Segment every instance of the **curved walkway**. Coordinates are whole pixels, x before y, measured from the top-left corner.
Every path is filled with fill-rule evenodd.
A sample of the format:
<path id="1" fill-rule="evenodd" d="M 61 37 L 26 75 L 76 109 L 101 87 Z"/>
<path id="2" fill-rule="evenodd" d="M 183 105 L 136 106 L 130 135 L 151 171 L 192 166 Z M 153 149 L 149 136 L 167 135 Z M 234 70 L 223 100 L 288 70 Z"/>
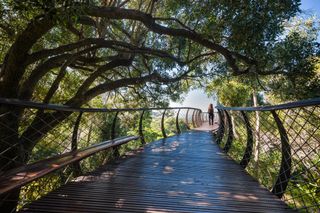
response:
<path id="1" fill-rule="evenodd" d="M 148 145 L 140 152 L 133 156 L 122 159 L 111 165 L 105 166 L 91 174 L 80 178 L 50 193 L 41 199 L 24 208 L 24 212 L 292 212 L 283 202 L 260 185 L 233 161 L 227 157 L 213 141 L 213 137 L 210 132 L 200 131 L 190 131 L 179 135 L 156 141 Z"/>
<path id="2" fill-rule="evenodd" d="M 194 128 L 194 130 L 205 131 L 215 131 L 217 130 L 219 126 L 216 122 L 212 125 L 209 125 L 209 122 L 204 122 L 200 127 Z"/>

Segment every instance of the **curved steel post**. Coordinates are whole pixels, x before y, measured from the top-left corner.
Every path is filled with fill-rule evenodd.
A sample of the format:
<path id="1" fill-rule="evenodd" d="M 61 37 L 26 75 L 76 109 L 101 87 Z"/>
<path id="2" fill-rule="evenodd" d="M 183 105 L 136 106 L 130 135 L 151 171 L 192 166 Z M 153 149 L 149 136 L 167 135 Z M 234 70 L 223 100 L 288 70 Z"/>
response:
<path id="1" fill-rule="evenodd" d="M 213 119 L 212 117 L 213 124 L 212 122 L 213 126 L 215 123 L 214 119 L 215 121 L 215 113 L 213 109 Z"/>
<path id="2" fill-rule="evenodd" d="M 119 112 L 116 112 L 116 113 L 113 120 L 111 131 L 111 138 L 112 140 L 115 139 L 116 133 L 115 131 L 116 123 Z"/>
<path id="3" fill-rule="evenodd" d="M 78 131 L 81 119 L 83 113 L 81 112 L 80 111 L 79 115 L 78 115 L 74 125 L 72 136 L 71 151 L 76 151 L 78 148 Z"/>
<path id="4" fill-rule="evenodd" d="M 143 118 L 145 110 L 144 109 L 141 113 L 139 123 L 139 133 L 141 144 L 144 145 L 145 143 L 145 141 L 143 131 Z"/>
<path id="5" fill-rule="evenodd" d="M 198 127 L 199 124 L 198 119 L 198 115 L 199 111 L 197 110 L 195 110 L 195 119 L 194 117 L 195 123 L 195 127 Z"/>
<path id="6" fill-rule="evenodd" d="M 276 123 L 280 135 L 281 143 L 281 148 L 282 156 L 280 169 L 278 175 L 276 182 L 273 187 L 272 192 L 274 194 L 280 198 L 281 198 L 286 190 L 291 174 L 291 161 L 292 163 L 291 156 L 291 149 L 286 131 L 280 119 L 277 114 L 273 109 L 271 112 Z"/>
<path id="7" fill-rule="evenodd" d="M 197 127 L 195 125 L 195 114 L 196 110 L 193 110 L 192 117 L 192 122 L 193 128 Z"/>
<path id="8" fill-rule="evenodd" d="M 225 112 L 227 118 L 228 128 L 228 136 L 227 141 L 223 149 L 226 153 L 230 150 L 233 140 L 233 128 L 231 120 L 231 117 L 227 111 L 225 109 L 224 113 Z"/>
<path id="9" fill-rule="evenodd" d="M 224 135 L 224 131 L 225 127 L 223 111 L 218 109 L 219 121 L 219 127 L 218 129 L 216 138 L 217 138 L 216 140 L 217 144 L 220 144 Z"/>
<path id="10" fill-rule="evenodd" d="M 250 122 L 245 112 L 243 111 L 241 111 L 241 114 L 244 120 L 246 126 L 247 136 L 247 140 L 246 149 L 242 159 L 240 162 L 240 165 L 243 167 L 241 168 L 246 168 L 248 164 L 250 161 L 252 155 L 253 147 L 253 135 L 252 128 L 250 124 Z"/>
<path id="11" fill-rule="evenodd" d="M 186 127 L 189 131 L 190 129 L 188 121 L 188 117 L 189 109 L 187 109 L 185 120 L 186 124 Z"/>
<path id="12" fill-rule="evenodd" d="M 180 134 L 181 132 L 179 125 L 179 117 L 180 109 L 179 109 L 176 116 L 176 124 L 177 134 Z"/>
<path id="13" fill-rule="evenodd" d="M 202 121 L 201 120 L 201 112 L 202 111 L 198 110 L 197 117 L 197 123 L 198 127 L 201 126 Z"/>
<path id="14" fill-rule="evenodd" d="M 79 112 L 79 115 L 78 115 L 74 125 L 72 136 L 71 146 L 71 150 L 72 152 L 77 150 L 78 148 L 78 132 L 80 124 L 80 123 L 82 116 L 83 113 L 81 112 Z M 76 162 L 71 165 L 73 166 L 71 166 L 75 175 L 75 176 L 79 176 L 81 174 L 81 170 L 80 163 L 78 162 Z"/>
<path id="15" fill-rule="evenodd" d="M 119 113 L 119 111 L 117 111 L 114 117 L 111 130 L 111 140 L 115 139 L 116 135 L 115 129 L 116 125 L 117 118 Z M 120 152 L 119 154 L 118 146 L 113 148 L 112 147 L 113 154 L 113 158 L 116 159 L 120 157 Z"/>
<path id="16" fill-rule="evenodd" d="M 165 132 L 164 125 L 164 119 L 166 111 L 166 108 L 163 112 L 161 122 L 161 129 L 163 137 L 166 138 L 167 136 Z"/>

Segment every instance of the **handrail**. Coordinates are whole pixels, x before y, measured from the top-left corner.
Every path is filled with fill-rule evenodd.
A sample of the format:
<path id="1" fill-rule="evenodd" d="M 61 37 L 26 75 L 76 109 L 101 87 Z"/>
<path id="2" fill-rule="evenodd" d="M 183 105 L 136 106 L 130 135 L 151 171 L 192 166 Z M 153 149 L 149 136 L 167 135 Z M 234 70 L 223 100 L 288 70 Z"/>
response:
<path id="1" fill-rule="evenodd" d="M 25 107 L 37 109 L 52 110 L 56 110 L 68 112 L 126 112 L 131 111 L 158 110 L 162 110 L 166 109 L 170 110 L 179 109 L 186 109 L 199 110 L 201 109 L 190 107 L 160 107 L 140 108 L 119 108 L 117 109 L 113 108 L 107 109 L 109 108 L 81 108 L 64 105 L 52 104 L 47 104 L 30 101 L 26 101 L 15 99 L 0 98 L 0 104 L 12 105 L 20 107 Z"/>
<path id="2" fill-rule="evenodd" d="M 122 108 L 118 109 L 102 108 L 82 108 L 70 106 L 53 104 L 47 104 L 29 101 L 14 99 L 0 98 L 0 105 L 1 109 L 0 122 L 0 192 L 5 194 L 0 196 L 0 208 L 3 208 L 1 204 L 8 204 L 10 211 L 14 209 L 19 198 L 20 187 L 40 177 L 46 179 L 45 175 L 66 165 L 70 165 L 70 171 L 65 174 L 59 174 L 63 180 L 64 175 L 78 176 L 87 171 L 100 164 L 109 160 L 114 160 L 129 149 L 134 149 L 145 144 L 144 128 L 143 127 L 147 112 L 164 110 L 161 120 L 161 130 L 165 138 L 166 136 L 165 127 L 166 111 L 174 110 L 174 115 L 176 132 L 170 130 L 170 134 L 175 132 L 179 134 L 181 130 L 179 126 L 179 115 L 183 114 L 180 110 L 192 111 L 196 118 L 193 115 L 193 121 L 201 115 L 201 109 L 190 107 L 162 107 L 140 108 Z M 112 151 L 105 153 L 98 153 L 96 159 L 105 158 L 101 162 L 93 164 L 79 163 L 82 158 L 83 160 L 81 147 L 91 147 L 92 143 L 109 140 L 117 141 L 116 137 L 127 134 L 139 135 L 134 138 L 142 140 L 139 145 L 135 144 L 119 149 L 122 143 L 116 143 L 108 148 Z M 119 121 L 123 121 L 124 129 L 116 129 Z M 120 114 L 124 116 L 129 116 L 132 120 L 125 121 L 120 118 Z M 43 165 L 41 170 L 34 171 L 34 165 Z M 27 193 L 31 188 L 27 187 L 22 189 L 22 193 Z M 38 148 L 47 152 L 45 155 L 36 151 Z M 150 137 L 157 137 L 157 133 L 151 132 Z M 50 161 L 56 157 L 58 162 Z M 19 177 L 22 172 L 26 177 Z M 149 117 L 156 114 L 148 113 Z M 38 192 L 39 197 L 43 192 Z M 59 153 L 67 153 L 60 156 Z M 30 161 L 36 163 L 27 164 Z M 47 180 L 51 181 L 49 175 Z M 52 163 L 48 165 L 48 160 Z M 18 170 L 21 172 L 13 173 Z M 123 112 L 132 112 L 127 114 Z"/>
<path id="3" fill-rule="evenodd" d="M 320 187 L 318 178 L 320 174 L 319 166 L 320 152 L 320 98 L 299 101 L 272 106 L 250 107 L 225 107 L 221 105 L 217 106 L 219 118 L 219 129 L 216 136 L 216 142 L 226 152 L 263 185 L 267 187 L 272 193 L 281 198 L 291 206 L 296 209 L 302 209 L 308 212 L 317 212 L 320 208 L 320 199 L 318 193 Z"/>
<path id="4" fill-rule="evenodd" d="M 0 176 L 0 196 L 3 194 L 25 185 L 46 175 L 62 168 L 75 162 L 77 162 L 94 154 L 98 152 L 130 142 L 130 141 L 139 139 L 139 136 L 129 136 L 125 137 L 119 138 L 113 140 L 105 141 L 80 150 L 74 151 L 60 155 L 55 156 L 50 158 L 27 165 L 16 168 L 8 171 Z"/>
<path id="5" fill-rule="evenodd" d="M 290 109 L 294 108 L 311 106 L 315 106 L 320 104 L 320 98 L 313 98 L 315 99 L 311 99 L 293 102 L 282 104 L 270 106 L 249 107 L 227 107 L 220 105 L 216 106 L 217 109 L 225 110 L 238 111 L 270 111 L 275 110 Z"/>

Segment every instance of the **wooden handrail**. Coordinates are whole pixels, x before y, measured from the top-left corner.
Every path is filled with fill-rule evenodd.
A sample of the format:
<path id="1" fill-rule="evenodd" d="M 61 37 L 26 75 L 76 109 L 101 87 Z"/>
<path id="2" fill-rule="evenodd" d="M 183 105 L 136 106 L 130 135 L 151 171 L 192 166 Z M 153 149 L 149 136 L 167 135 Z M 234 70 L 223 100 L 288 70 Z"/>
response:
<path id="1" fill-rule="evenodd" d="M 1 174 L 0 179 L 0 195 L 8 192 L 14 189 L 18 188 L 46 175 L 62 168 L 72 163 L 79 161 L 92 155 L 103 150 L 117 146 L 141 138 L 138 136 L 128 136 L 106 141 L 79 150 L 59 155 L 43 160 L 30 164 L 13 169 Z"/>

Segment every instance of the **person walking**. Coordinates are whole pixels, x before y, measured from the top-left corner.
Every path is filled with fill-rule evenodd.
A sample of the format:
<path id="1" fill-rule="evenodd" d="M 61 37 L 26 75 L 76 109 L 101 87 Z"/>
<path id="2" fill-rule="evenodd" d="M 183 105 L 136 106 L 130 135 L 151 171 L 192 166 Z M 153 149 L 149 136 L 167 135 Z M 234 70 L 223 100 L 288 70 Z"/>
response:
<path id="1" fill-rule="evenodd" d="M 209 125 L 213 125 L 214 123 L 213 124 L 214 120 L 214 113 L 213 104 L 209 104 L 208 110 L 209 118 Z"/>

